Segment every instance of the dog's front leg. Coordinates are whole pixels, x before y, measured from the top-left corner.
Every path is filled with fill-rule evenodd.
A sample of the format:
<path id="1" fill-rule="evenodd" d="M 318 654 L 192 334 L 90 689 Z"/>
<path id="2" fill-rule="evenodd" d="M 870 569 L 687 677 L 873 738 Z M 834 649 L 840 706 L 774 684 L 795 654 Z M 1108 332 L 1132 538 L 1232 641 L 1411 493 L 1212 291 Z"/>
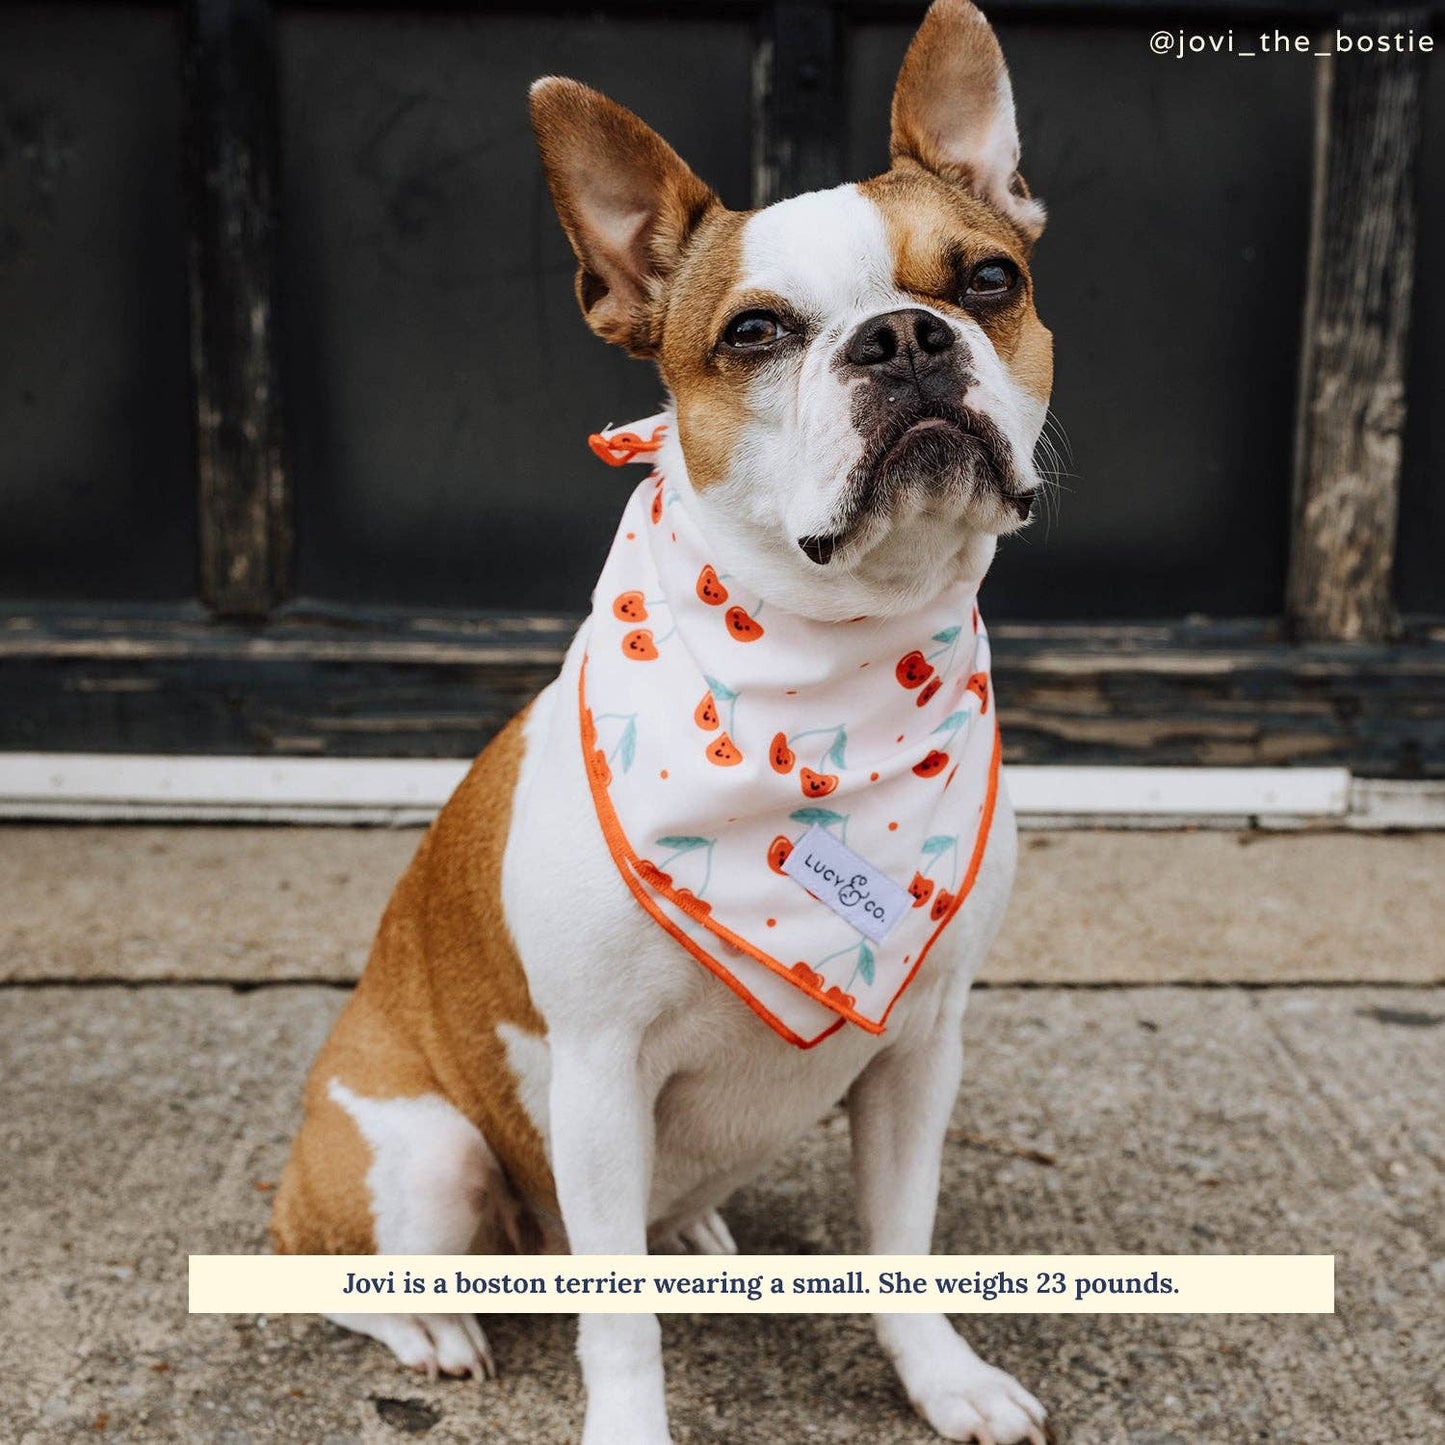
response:
<path id="1" fill-rule="evenodd" d="M 573 1254 L 645 1254 L 654 1133 L 652 1093 L 644 1086 L 639 1064 L 640 1036 L 612 1032 L 603 1037 L 553 1037 L 550 1109 L 554 1176 L 569 1247 Z M 614 1315 L 583 1314 L 579 1320 L 578 1350 L 587 1395 L 583 1445 L 666 1445 L 670 1439 L 666 1416 L 659 1323 L 652 1314 Z"/>
<path id="2" fill-rule="evenodd" d="M 931 1249 L 944 1136 L 962 1075 L 961 1009 L 944 1008 L 929 1035 L 888 1047 L 873 1060 L 849 1092 L 849 1104 L 855 1183 L 867 1250 L 876 1254 L 927 1254 Z M 1037 1400 L 1005 1373 L 988 1365 L 971 1349 L 942 1314 L 882 1314 L 874 1317 L 878 1336 L 915 1408 L 945 1439 L 998 1445 L 1043 1444 L 1044 1410 Z"/>

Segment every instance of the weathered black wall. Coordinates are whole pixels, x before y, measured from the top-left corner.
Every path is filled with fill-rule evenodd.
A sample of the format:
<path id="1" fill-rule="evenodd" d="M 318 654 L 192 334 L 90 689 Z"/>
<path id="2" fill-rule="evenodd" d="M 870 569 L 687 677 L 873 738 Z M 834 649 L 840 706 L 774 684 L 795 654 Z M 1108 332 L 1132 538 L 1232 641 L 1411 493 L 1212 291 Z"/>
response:
<path id="1" fill-rule="evenodd" d="M 315 5 L 280 8 L 282 369 L 297 517 L 299 594 L 326 602 L 423 608 L 562 610 L 581 608 L 632 474 L 606 472 L 583 448 L 587 430 L 651 410 L 660 398 L 653 374 L 587 334 L 570 295 L 571 262 L 543 189 L 525 116 L 526 83 L 547 70 L 579 75 L 639 109 L 737 206 L 751 197 L 753 17 L 743 8 L 563 18 L 458 6 L 425 12 Z M 1043 523 L 1004 550 L 988 589 L 996 618 L 1276 617 L 1281 611 L 1309 188 L 1314 60 L 1174 62 L 1149 55 L 1143 17 L 1136 23 L 1010 18 L 999 25 L 1019 95 L 1028 175 L 1053 215 L 1036 261 L 1043 315 L 1057 335 L 1056 414 L 1073 446 L 1072 470 Z M 135 601 L 190 598 L 195 593 L 195 480 L 186 370 L 179 6 L 0 3 L 0 598 Z M 1411 402 L 1396 592 L 1405 611 L 1445 612 L 1445 418 L 1445 282 L 1445 68 L 1430 72 Z M 888 92 L 914 17 L 851 22 L 843 46 L 847 115 L 844 176 L 861 176 L 883 164 Z"/>
<path id="2" fill-rule="evenodd" d="M 656 411 L 662 397 L 654 371 L 591 337 L 572 297 L 573 260 L 551 210 L 527 117 L 526 88 L 541 73 L 571 74 L 644 111 L 733 206 L 749 204 L 750 27 L 748 23 L 591 20 L 452 14 L 403 18 L 301 11 L 282 24 L 285 355 L 299 514 L 299 587 L 306 594 L 361 603 L 441 604 L 471 608 L 583 609 L 634 474 L 604 469 L 585 447 L 590 430 Z"/>
<path id="3" fill-rule="evenodd" d="M 1403 612 L 1445 614 L 1445 50 L 1441 50 L 1428 72 L 1420 200 L 1420 248 L 1417 269 L 1404 470 L 1401 489 L 1401 519 L 1396 568 L 1396 599 Z"/>
<path id="4" fill-rule="evenodd" d="M 195 592 L 195 496 L 188 389 L 181 177 L 181 50 L 176 8 L 54 4 L 0 5 L 0 597 L 181 600 Z"/>
<path id="5" fill-rule="evenodd" d="M 439 756 L 473 749 L 551 673 L 634 476 L 605 469 L 583 449 L 588 430 L 653 410 L 660 397 L 651 372 L 589 337 L 571 301 L 571 262 L 548 204 L 525 119 L 525 85 L 547 70 L 579 74 L 643 112 L 737 206 L 761 192 L 867 173 L 881 164 L 892 76 L 919 0 L 535 0 L 439 0 L 423 9 L 369 0 L 190 0 L 167 5 L 0 1 L 0 748 Z M 1155 24 L 1251 28 L 1264 0 L 991 0 L 1017 83 L 1029 176 L 1053 212 L 1037 261 L 1043 314 L 1058 338 L 1057 412 L 1073 443 L 1072 474 L 1045 524 L 1004 548 L 987 592 L 1010 761 L 1259 764 L 1338 762 L 1381 777 L 1445 777 L 1445 504 L 1436 464 L 1445 443 L 1445 72 L 1429 62 L 1419 267 L 1408 260 L 1418 61 L 1341 59 L 1321 138 L 1333 195 L 1376 198 L 1323 216 L 1318 266 L 1305 245 L 1318 62 L 1307 57 L 1163 59 L 1146 49 Z M 1292 433 L 1304 425 L 1304 498 L 1348 496 L 1335 521 L 1396 500 L 1392 400 L 1377 383 L 1399 367 L 1410 277 L 1416 325 L 1397 572 L 1377 527 L 1291 524 Z M 1271 0 L 1288 29 L 1336 24 L 1332 0 Z M 1312 316 L 1309 387 L 1298 389 L 1305 288 L 1330 300 Z M 1401 301 L 1382 321 L 1352 303 L 1375 292 Z M 192 255 L 195 349 L 188 357 L 186 256 Z M 1345 614 L 1372 578 L 1368 626 Z M 1357 465 L 1350 444 L 1365 434 L 1386 438 Z M 1355 285 L 1363 256 L 1389 284 Z M 271 194 L 279 194 L 279 255 L 271 255 Z M 276 395 L 290 441 L 277 466 Z"/>

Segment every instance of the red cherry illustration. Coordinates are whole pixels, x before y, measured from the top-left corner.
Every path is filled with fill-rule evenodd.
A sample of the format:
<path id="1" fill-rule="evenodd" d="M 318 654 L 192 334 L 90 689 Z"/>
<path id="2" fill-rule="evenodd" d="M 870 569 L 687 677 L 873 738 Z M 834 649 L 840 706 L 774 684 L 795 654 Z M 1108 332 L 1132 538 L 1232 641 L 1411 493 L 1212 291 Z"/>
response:
<path id="1" fill-rule="evenodd" d="M 788 745 L 786 735 L 780 731 L 774 737 L 770 746 L 769 757 L 772 768 L 781 775 L 791 771 L 796 759 L 796 754 Z"/>
<path id="2" fill-rule="evenodd" d="M 982 705 L 980 711 L 981 715 L 986 713 L 988 709 L 988 674 L 981 672 L 976 672 L 970 676 L 966 685 L 967 690 L 974 692 L 979 698 Z"/>
<path id="3" fill-rule="evenodd" d="M 921 651 L 914 650 L 900 659 L 896 665 L 895 674 L 901 686 L 911 689 L 921 686 L 934 672 L 932 664 L 928 662 Z"/>
<path id="4" fill-rule="evenodd" d="M 648 617 L 644 594 L 637 590 L 623 591 L 615 598 L 612 609 L 615 617 L 625 621 L 642 621 Z"/>
<path id="5" fill-rule="evenodd" d="M 823 979 L 821 974 L 811 969 L 805 962 L 799 961 L 792 966 L 790 973 L 806 985 L 815 989 L 821 986 Z"/>
<path id="6" fill-rule="evenodd" d="M 743 760 L 743 754 L 724 731 L 706 747 L 706 757 L 717 766 L 735 766 Z"/>
<path id="7" fill-rule="evenodd" d="M 929 778 L 935 776 L 948 765 L 949 757 L 947 753 L 934 749 L 927 754 L 912 770 L 918 777 Z"/>
<path id="8" fill-rule="evenodd" d="M 703 697 L 697 705 L 693 715 L 695 723 L 701 728 L 707 731 L 714 731 L 719 725 L 719 719 L 714 698 L 709 690 Z"/>
<path id="9" fill-rule="evenodd" d="M 819 773 L 805 766 L 800 770 L 799 777 L 801 789 L 805 797 L 816 799 L 829 795 L 836 789 L 839 783 L 839 777 L 833 774 Z"/>
<path id="10" fill-rule="evenodd" d="M 728 592 L 711 565 L 705 565 L 700 572 L 696 585 L 697 595 L 703 602 L 713 606 L 720 605 L 727 600 Z"/>
<path id="11" fill-rule="evenodd" d="M 657 658 L 659 654 L 651 631 L 645 628 L 635 628 L 623 637 L 621 645 L 624 655 L 634 660 L 652 660 Z"/>
<path id="12" fill-rule="evenodd" d="M 750 642 L 764 636 L 764 628 L 750 616 L 743 607 L 735 605 L 727 610 L 725 617 L 729 632 L 737 641 Z"/>
<path id="13" fill-rule="evenodd" d="M 916 705 L 923 708 L 936 694 L 942 686 L 942 679 L 935 674 L 923 687 L 918 694 L 916 700 Z"/>
<path id="14" fill-rule="evenodd" d="M 775 837 L 768 850 L 768 865 L 775 873 L 784 874 L 783 864 L 790 855 L 794 845 L 786 836 L 780 835 Z"/>
<path id="15" fill-rule="evenodd" d="M 908 891 L 914 899 L 913 908 L 922 907 L 928 900 L 934 889 L 934 881 L 926 877 L 919 872 L 915 872 L 914 876 L 908 887 Z"/>
<path id="16" fill-rule="evenodd" d="M 930 911 L 930 919 L 936 922 L 942 920 L 951 907 L 954 901 L 954 896 L 946 890 L 940 889 L 934 898 Z"/>

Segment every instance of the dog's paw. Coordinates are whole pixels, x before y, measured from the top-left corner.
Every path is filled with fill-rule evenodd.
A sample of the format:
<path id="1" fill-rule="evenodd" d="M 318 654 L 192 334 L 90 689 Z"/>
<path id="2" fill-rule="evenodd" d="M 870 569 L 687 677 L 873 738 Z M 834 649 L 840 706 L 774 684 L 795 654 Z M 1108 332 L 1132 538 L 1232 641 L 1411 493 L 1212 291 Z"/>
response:
<path id="1" fill-rule="evenodd" d="M 974 1357 L 960 1369 L 956 1366 L 947 1373 L 930 1371 L 926 1377 L 909 1382 L 909 1396 L 918 1413 L 945 1439 L 987 1445 L 1046 1445 L 1044 1407 L 1012 1377 Z"/>
<path id="2" fill-rule="evenodd" d="M 725 1221 L 717 1210 L 711 1210 L 679 1231 L 681 1241 L 689 1252 L 702 1255 L 734 1255 L 738 1253 L 738 1248 Z"/>
<path id="3" fill-rule="evenodd" d="M 473 1314 L 339 1314 L 326 1317 L 344 1327 L 369 1336 L 386 1345 L 403 1365 L 435 1379 L 440 1375 L 479 1379 L 495 1377 L 495 1364 L 489 1345 L 478 1321 Z"/>
<path id="4" fill-rule="evenodd" d="M 661 1254 L 732 1255 L 738 1254 L 738 1248 L 725 1221 L 717 1210 L 711 1210 L 671 1232 L 658 1237 L 650 1243 L 650 1252 Z"/>

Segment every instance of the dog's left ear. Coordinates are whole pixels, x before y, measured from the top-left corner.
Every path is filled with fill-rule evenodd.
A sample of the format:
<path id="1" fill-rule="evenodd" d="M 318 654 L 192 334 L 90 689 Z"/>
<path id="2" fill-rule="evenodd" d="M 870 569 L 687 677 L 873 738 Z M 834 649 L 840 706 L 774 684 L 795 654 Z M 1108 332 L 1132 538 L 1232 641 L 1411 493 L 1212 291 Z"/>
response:
<path id="1" fill-rule="evenodd" d="M 1042 233 L 1046 216 L 1044 205 L 1032 197 L 1019 172 L 1020 146 L 1011 84 L 999 44 L 985 16 L 968 0 L 934 0 L 907 52 L 899 74 L 892 103 L 890 151 L 894 163 L 912 162 L 975 194 L 1005 214 L 1031 244 Z"/>

